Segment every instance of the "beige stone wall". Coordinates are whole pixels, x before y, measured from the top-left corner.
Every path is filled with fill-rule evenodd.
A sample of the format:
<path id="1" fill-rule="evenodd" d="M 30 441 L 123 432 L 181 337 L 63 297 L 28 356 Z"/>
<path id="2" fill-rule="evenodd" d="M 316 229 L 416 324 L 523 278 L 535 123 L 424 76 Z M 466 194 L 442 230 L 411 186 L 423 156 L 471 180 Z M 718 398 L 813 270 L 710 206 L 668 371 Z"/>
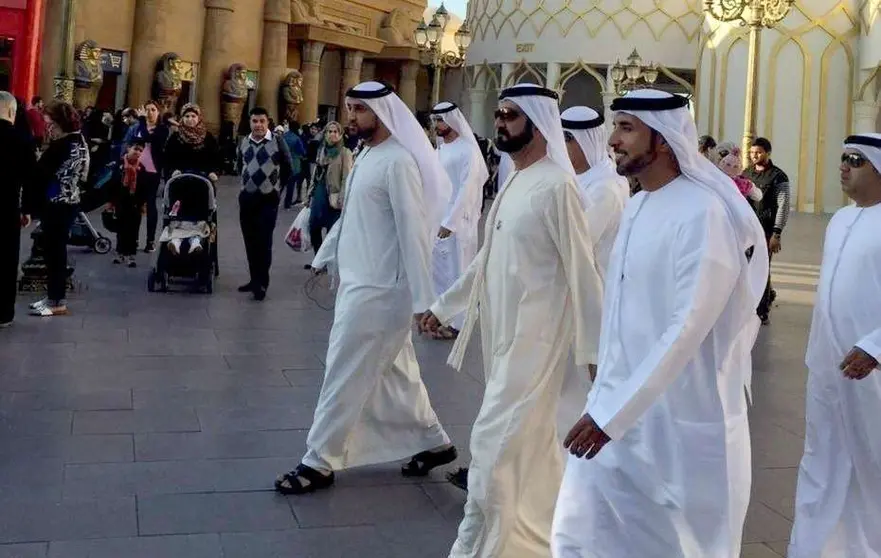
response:
<path id="1" fill-rule="evenodd" d="M 230 50 L 236 53 L 238 63 L 245 64 L 249 70 L 259 71 L 262 48 L 262 38 L 263 20 L 265 0 L 234 0 L 235 10 L 233 16 L 234 28 L 229 40 L 231 44 Z"/>
<path id="2" fill-rule="evenodd" d="M 326 51 L 322 58 L 322 64 L 321 81 L 319 87 L 319 104 L 339 106 L 340 86 L 342 76 L 341 70 L 342 66 L 340 51 Z"/>
<path id="3" fill-rule="evenodd" d="M 104 48 L 129 52 L 131 48 L 133 37 L 136 0 L 114 0 L 110 3 L 106 0 L 78 0 L 77 5 L 76 20 L 75 43 L 90 39 L 95 41 Z"/>

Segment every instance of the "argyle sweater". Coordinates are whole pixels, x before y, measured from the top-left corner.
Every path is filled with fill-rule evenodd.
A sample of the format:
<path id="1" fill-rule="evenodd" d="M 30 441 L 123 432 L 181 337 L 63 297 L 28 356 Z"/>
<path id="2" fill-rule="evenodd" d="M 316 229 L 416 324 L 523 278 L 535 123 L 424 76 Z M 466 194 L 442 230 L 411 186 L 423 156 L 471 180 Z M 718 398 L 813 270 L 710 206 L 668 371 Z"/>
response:
<path id="1" fill-rule="evenodd" d="M 284 141 L 279 141 L 275 135 L 255 142 L 249 135 L 243 139 L 239 149 L 238 157 L 241 174 L 242 189 L 246 192 L 251 193 L 259 192 L 267 195 L 273 191 L 278 192 L 291 174 L 292 168 L 291 155 Z"/>

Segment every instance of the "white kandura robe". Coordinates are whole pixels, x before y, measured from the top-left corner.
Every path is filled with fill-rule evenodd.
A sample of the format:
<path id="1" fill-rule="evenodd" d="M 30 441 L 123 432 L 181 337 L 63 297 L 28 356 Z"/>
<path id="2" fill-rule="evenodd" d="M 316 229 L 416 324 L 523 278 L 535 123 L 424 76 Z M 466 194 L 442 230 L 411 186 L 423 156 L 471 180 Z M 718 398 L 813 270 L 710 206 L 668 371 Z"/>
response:
<path id="1" fill-rule="evenodd" d="M 732 295 L 745 263 L 726 210 L 719 198 L 682 175 L 656 192 L 640 192 L 626 207 L 606 278 L 597 379 L 589 394 L 585 410 L 612 439 L 592 460 L 569 456 L 553 526 L 553 557 L 557 558 L 739 558 L 742 532 L 751 485 L 750 450 L 745 391 L 751 368 L 750 351 L 757 329 L 757 319 L 738 332 L 731 317 L 753 309 L 738 309 Z"/>
<path id="2" fill-rule="evenodd" d="M 317 254 L 313 266 L 319 269 L 329 264 L 339 270 L 339 285 L 327 356 L 325 377 L 307 441 L 307 453 L 302 462 L 310 467 L 335 470 L 397 460 L 450 442 L 432 407 L 422 380 L 411 337 L 413 314 L 426 310 L 434 298 L 430 275 L 430 224 L 423 198 L 423 187 L 415 160 L 393 137 L 376 146 L 364 149 L 355 162 L 347 184 L 347 200 L 342 217 Z"/>
<path id="3" fill-rule="evenodd" d="M 453 185 L 453 194 L 450 201 L 450 206 L 442 226 L 454 232 L 445 239 L 436 239 L 433 254 L 433 275 L 435 292 L 440 294 L 449 289 L 473 260 L 478 250 L 478 227 L 482 202 L 483 190 L 478 164 L 482 164 L 479 151 L 475 154 L 477 147 L 461 138 L 449 143 L 443 143 L 438 150 L 438 156 Z M 452 326 L 458 330 L 462 328 L 465 316 L 461 314 L 452 319 Z"/>
<path id="4" fill-rule="evenodd" d="M 794 527 L 788 554 L 789 558 L 881 558 L 881 417 L 881 370 L 875 369 L 863 380 L 846 379 L 838 366 L 855 345 L 881 361 L 881 204 L 867 208 L 851 206 L 840 209 L 830 221 L 826 233 L 821 274 L 806 357 L 809 373 L 807 388 L 805 453 L 799 471 Z"/>
<path id="5" fill-rule="evenodd" d="M 485 280 L 477 284 L 486 392 L 471 434 L 471 460 L 465 513 L 450 558 L 548 558 L 554 504 L 564 468 L 555 417 L 572 342 L 579 365 L 596 359 L 602 286 L 594 265 L 587 226 L 574 180 L 550 159 L 546 158 L 511 176 L 487 217 L 484 245 L 466 272 L 431 309 L 443 322 L 465 310 L 480 266 L 485 266 Z"/>
<path id="6" fill-rule="evenodd" d="M 608 164 L 591 168 L 576 177 L 578 182 L 586 212 L 597 266 L 604 278 L 613 246 L 617 235 L 623 210 L 630 197 L 629 184 L 626 179 L 618 174 L 610 160 Z"/>

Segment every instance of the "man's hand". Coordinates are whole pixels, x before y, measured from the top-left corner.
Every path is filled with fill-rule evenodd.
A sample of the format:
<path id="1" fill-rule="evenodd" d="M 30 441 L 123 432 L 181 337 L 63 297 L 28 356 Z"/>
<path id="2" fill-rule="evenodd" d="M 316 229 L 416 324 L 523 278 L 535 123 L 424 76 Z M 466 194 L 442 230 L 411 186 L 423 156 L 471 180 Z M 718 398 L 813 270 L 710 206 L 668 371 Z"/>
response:
<path id="1" fill-rule="evenodd" d="M 854 347 L 846 356 L 840 365 L 840 368 L 846 378 L 859 380 L 868 376 L 879 364 L 876 359 L 858 347 Z"/>
<path id="2" fill-rule="evenodd" d="M 573 455 L 579 458 L 586 456 L 587 459 L 591 459 L 597 455 L 610 439 L 596 424 L 589 414 L 585 414 L 572 428 L 564 440 L 564 447 Z"/>
<path id="3" fill-rule="evenodd" d="M 778 233 L 774 233 L 770 238 L 768 247 L 770 252 L 773 254 L 776 254 L 780 252 L 782 248 L 780 236 Z"/>
<path id="4" fill-rule="evenodd" d="M 213 182 L 217 182 L 218 180 L 218 176 L 217 174 L 212 172 L 208 174 L 208 178 Z"/>
<path id="5" fill-rule="evenodd" d="M 32 221 L 31 216 L 26 214 L 22 214 L 20 217 L 20 224 L 21 228 L 26 228 L 30 225 Z"/>
<path id="6" fill-rule="evenodd" d="M 136 109 L 135 111 L 137 116 L 140 117 L 146 117 L 146 110 L 144 106 L 142 104 L 142 106 Z"/>
<path id="7" fill-rule="evenodd" d="M 446 239 L 452 235 L 452 231 L 444 227 L 440 227 L 438 235 L 438 238 L 442 239 Z"/>
<path id="8" fill-rule="evenodd" d="M 593 364 L 588 364 L 588 369 L 591 382 L 595 382 L 597 374 L 597 365 Z"/>
<path id="9" fill-rule="evenodd" d="M 416 314 L 416 318 L 419 332 L 422 334 L 429 333 L 436 333 L 441 326 L 440 320 L 429 310 L 427 310 L 421 314 Z"/>

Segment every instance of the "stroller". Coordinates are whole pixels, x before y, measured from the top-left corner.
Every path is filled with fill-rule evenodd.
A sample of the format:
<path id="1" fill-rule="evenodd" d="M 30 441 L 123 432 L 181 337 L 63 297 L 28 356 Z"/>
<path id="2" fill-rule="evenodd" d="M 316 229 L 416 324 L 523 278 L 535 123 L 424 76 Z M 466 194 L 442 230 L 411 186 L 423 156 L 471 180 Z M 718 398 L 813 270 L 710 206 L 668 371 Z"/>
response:
<path id="1" fill-rule="evenodd" d="M 87 214 L 102 206 L 106 202 L 103 190 L 99 187 L 90 186 L 82 188 L 79 210 L 70 229 L 68 246 L 87 247 L 99 254 L 107 254 L 112 248 L 112 243 L 110 239 L 99 232 L 92 224 Z"/>
<path id="2" fill-rule="evenodd" d="M 182 279 L 209 294 L 213 292 L 215 278 L 219 273 L 216 234 L 217 217 L 214 184 L 207 178 L 199 174 L 183 173 L 170 178 L 166 183 L 163 201 L 163 227 L 153 267 L 148 278 L 148 292 L 167 292 L 171 282 Z M 171 250 L 172 241 L 182 247 L 178 250 Z"/>

